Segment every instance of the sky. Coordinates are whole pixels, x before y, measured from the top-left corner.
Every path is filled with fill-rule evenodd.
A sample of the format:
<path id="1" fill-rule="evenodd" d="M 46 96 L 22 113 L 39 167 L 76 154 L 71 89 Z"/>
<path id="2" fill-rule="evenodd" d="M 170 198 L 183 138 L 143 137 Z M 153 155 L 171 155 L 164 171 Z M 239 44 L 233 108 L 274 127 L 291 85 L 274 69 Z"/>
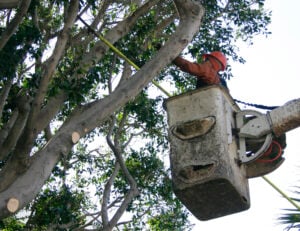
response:
<path id="1" fill-rule="evenodd" d="M 245 64 L 231 63 L 234 76 L 228 83 L 231 95 L 235 98 L 246 102 L 274 106 L 280 106 L 289 101 L 300 97 L 300 79 L 299 68 L 300 64 L 298 62 L 300 54 L 300 1 L 294 0 L 266 0 L 266 7 L 273 11 L 272 22 L 269 28 L 272 33 L 268 38 L 261 36 L 257 37 L 254 41 L 254 45 L 250 46 L 244 44 L 240 46 L 240 52 L 247 62 Z M 255 230 L 274 231 L 282 231 L 286 226 L 279 223 L 277 219 L 280 215 L 285 213 L 284 209 L 295 208 L 263 179 L 259 178 L 249 179 L 250 197 L 251 205 L 249 210 L 242 212 L 207 221 L 200 221 L 192 217 L 191 221 L 196 224 L 193 231 L 201 230 L 206 231 L 228 230 L 235 231 L 251 231 Z M 300 149 L 298 145 L 300 134 L 300 127 L 287 133 L 287 147 L 284 152 L 285 162 L 276 170 L 267 176 L 275 185 L 290 196 L 294 196 L 295 185 L 300 185 Z M 244 106 L 240 105 L 243 110 Z"/>

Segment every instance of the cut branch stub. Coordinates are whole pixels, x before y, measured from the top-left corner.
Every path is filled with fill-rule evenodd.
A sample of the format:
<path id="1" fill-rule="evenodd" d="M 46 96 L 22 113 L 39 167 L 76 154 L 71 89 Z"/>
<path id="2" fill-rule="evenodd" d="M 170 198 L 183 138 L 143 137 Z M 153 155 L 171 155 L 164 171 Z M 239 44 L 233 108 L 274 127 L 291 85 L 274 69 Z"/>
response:
<path id="1" fill-rule="evenodd" d="M 79 140 L 80 138 L 80 134 L 77 132 L 73 132 L 72 135 L 72 141 L 75 145 Z"/>
<path id="2" fill-rule="evenodd" d="M 7 208 L 9 212 L 13 213 L 17 211 L 19 207 L 19 200 L 16 198 L 12 197 L 8 200 L 7 204 Z"/>

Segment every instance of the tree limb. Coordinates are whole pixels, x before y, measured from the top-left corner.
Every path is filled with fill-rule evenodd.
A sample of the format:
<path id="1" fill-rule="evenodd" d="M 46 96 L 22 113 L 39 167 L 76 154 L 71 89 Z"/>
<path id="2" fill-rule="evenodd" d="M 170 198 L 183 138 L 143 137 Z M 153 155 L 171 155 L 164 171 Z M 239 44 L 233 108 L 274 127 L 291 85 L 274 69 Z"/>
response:
<path id="1" fill-rule="evenodd" d="M 126 62 L 125 64 L 124 62 L 124 66 L 123 70 L 122 75 L 118 84 L 118 86 L 123 84 L 124 81 L 127 81 L 132 74 L 131 66 Z"/>
<path id="2" fill-rule="evenodd" d="M 75 231 L 88 230 L 83 228 L 90 226 L 88 225 L 92 225 L 94 221 L 98 221 L 100 223 L 102 222 L 97 219 L 100 217 L 100 216 L 102 212 L 89 213 L 86 211 L 87 213 L 80 218 L 82 218 L 90 216 L 92 217 L 92 219 L 88 219 L 90 220 L 85 224 L 77 228 L 74 228 L 74 231 Z M 90 230 L 92 229 L 87 229 Z"/>
<path id="3" fill-rule="evenodd" d="M 122 119 L 119 125 L 118 130 L 115 135 L 114 142 L 114 144 L 111 139 L 111 138 L 114 126 L 116 120 L 114 116 L 113 118 L 108 136 L 107 134 L 107 141 L 109 146 L 112 150 L 116 158 L 117 162 L 125 176 L 126 179 L 130 186 L 130 190 L 126 193 L 125 199 L 122 202 L 120 206 L 115 213 L 110 221 L 108 223 L 107 210 L 106 213 L 103 212 L 105 220 L 103 223 L 104 227 L 103 230 L 108 231 L 112 230 L 113 227 L 115 227 L 118 221 L 125 211 L 132 199 L 139 194 L 136 182 L 128 170 L 122 155 L 122 149 L 120 145 L 119 141 L 127 116 L 123 115 Z M 104 208 L 105 210 L 106 208 L 106 204 Z"/>
<path id="4" fill-rule="evenodd" d="M 5 81 L 4 86 L 1 90 L 0 101 L 0 118 L 2 118 L 2 115 L 4 107 L 5 104 L 11 88 L 13 84 L 13 78 L 12 78 Z"/>
<path id="5" fill-rule="evenodd" d="M 0 133 L 0 160 L 4 160 L 3 159 L 5 156 L 3 152 L 1 150 L 2 150 L 2 146 L 4 142 L 7 138 L 17 119 L 19 114 L 19 110 L 17 109 L 15 109 L 12 113 L 9 120 L 1 130 Z"/>
<path id="6" fill-rule="evenodd" d="M 47 61 L 43 64 L 43 73 L 36 96 L 33 103 L 33 109 L 31 115 L 32 121 L 35 121 L 39 112 L 40 112 L 41 106 L 45 98 L 46 93 L 48 88 L 49 82 L 53 76 L 59 61 L 64 54 L 70 31 L 75 21 L 77 16 L 78 8 L 79 3 L 78 0 L 72 0 L 69 5 L 67 13 L 65 17 L 64 27 L 59 35 L 54 49 L 52 54 Z"/>
<path id="7" fill-rule="evenodd" d="M 19 24 L 22 22 L 24 16 L 27 12 L 31 2 L 31 0 L 22 0 L 18 11 L 13 19 L 7 26 L 5 31 L 1 34 L 0 41 L 0 50 L 4 49 L 3 48 L 6 44 L 9 39 L 17 29 Z M 9 5 L 7 5 L 9 1 L 5 1 L 1 0 L 0 3 L 0 10 L 2 4 L 6 4 L 7 7 Z M 12 5 L 15 4 L 16 1 L 11 1 Z"/>
<path id="8" fill-rule="evenodd" d="M 114 170 L 108 181 L 105 186 L 103 194 L 103 198 L 101 207 L 102 215 L 102 222 L 104 227 L 108 226 L 109 225 L 108 210 L 108 204 L 110 196 L 112 186 L 116 177 L 119 172 L 120 168 L 120 166 L 118 162 L 116 162 L 115 165 Z"/>
<path id="9" fill-rule="evenodd" d="M 53 134 L 52 134 L 50 125 L 49 125 L 44 129 L 45 137 L 45 138 L 47 142 L 52 138 Z"/>
<path id="10" fill-rule="evenodd" d="M 18 115 L 16 119 L 14 119 L 14 115 L 11 119 L 14 120 L 14 124 L 8 132 L 7 136 L 3 143 L 0 147 L 0 160 L 7 157 L 12 151 L 15 147 L 24 129 L 29 114 L 30 106 L 29 108 L 30 101 L 27 96 L 22 96 L 17 99 L 18 103 L 18 108 L 17 106 L 18 113 L 13 113 Z M 10 183 L 8 179 L 11 177 L 7 177 L 3 179 L 5 179 L 0 182 L 0 191 L 1 191 Z M 10 162 L 8 160 L 7 164 Z M 3 169 L 1 172 L 2 173 Z"/>
<path id="11" fill-rule="evenodd" d="M 134 25 L 137 19 L 148 11 L 152 6 L 156 4 L 160 0 L 153 0 L 147 2 L 139 8 L 131 15 L 121 22 L 117 24 L 114 28 L 110 29 L 105 36 L 105 39 L 109 41 L 113 44 L 121 38 L 127 34 Z M 95 61 L 97 61 L 102 58 L 105 53 L 108 49 L 108 48 L 100 39 L 95 45 L 91 50 L 91 51 L 84 55 L 82 59 L 80 64 L 79 69 L 83 69 L 83 70 L 92 66 Z M 75 78 L 79 78 L 82 76 L 78 76 Z"/>
<path id="12" fill-rule="evenodd" d="M 63 104 L 67 98 L 67 94 L 65 92 L 61 91 L 58 94 L 50 98 L 49 98 L 47 103 L 41 110 L 38 116 L 38 123 L 36 127 L 37 131 L 41 131 L 47 127 L 53 118 L 58 112 L 61 108 L 62 108 Z"/>

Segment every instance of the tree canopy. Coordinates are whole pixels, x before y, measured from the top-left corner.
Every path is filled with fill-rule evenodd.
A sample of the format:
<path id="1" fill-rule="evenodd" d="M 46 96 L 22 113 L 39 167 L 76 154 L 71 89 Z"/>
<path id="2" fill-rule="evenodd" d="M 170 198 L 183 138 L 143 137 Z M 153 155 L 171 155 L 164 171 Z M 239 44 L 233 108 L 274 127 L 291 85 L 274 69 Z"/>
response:
<path id="1" fill-rule="evenodd" d="M 150 82 L 154 81 L 167 87 L 170 94 L 178 94 L 193 88 L 195 80 L 180 72 L 172 64 L 172 60 L 179 55 L 188 55 L 199 62 L 203 53 L 220 49 L 231 61 L 244 62 L 238 51 L 237 41 L 249 42 L 257 34 L 269 34 L 267 26 L 270 22 L 270 12 L 264 8 L 264 0 L 236 0 L 232 1 L 210 0 L 195 1 L 189 0 L 116 1 L 64 0 L 21 0 L 16 6 L 6 5 L 7 1 L 0 1 L 0 61 L 0 207 L 1 229 L 6 230 L 28 229 L 33 230 L 112 230 L 115 226 L 127 230 L 187 230 L 192 228 L 187 219 L 188 213 L 173 194 L 168 165 L 168 144 L 166 118 L 162 105 L 165 94 L 156 90 Z M 135 68 L 106 44 L 103 38 L 119 50 L 140 68 Z M 20 203 L 10 211 L 6 206 L 12 197 Z M 230 65 L 222 76 L 228 79 L 232 77 Z"/>

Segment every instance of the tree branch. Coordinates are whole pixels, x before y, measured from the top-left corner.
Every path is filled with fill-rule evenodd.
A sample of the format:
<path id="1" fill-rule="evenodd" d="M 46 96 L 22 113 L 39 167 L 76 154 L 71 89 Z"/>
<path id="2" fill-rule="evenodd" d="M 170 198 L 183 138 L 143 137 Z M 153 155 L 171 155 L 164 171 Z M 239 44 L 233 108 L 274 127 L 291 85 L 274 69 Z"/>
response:
<path id="1" fill-rule="evenodd" d="M 44 69 L 40 84 L 39 83 L 39 88 L 33 103 L 33 109 L 31 115 L 32 121 L 35 121 L 39 112 L 40 112 L 42 104 L 46 95 L 49 83 L 55 71 L 59 61 L 64 54 L 70 31 L 75 21 L 77 16 L 78 8 L 79 3 L 78 0 L 72 0 L 69 5 L 68 11 L 65 17 L 64 27 L 59 35 L 54 49 L 52 54 L 47 61 L 44 62 L 43 69 Z"/>
<path id="2" fill-rule="evenodd" d="M 111 138 L 114 126 L 116 120 L 114 116 L 111 123 L 111 127 L 108 135 L 107 136 L 107 141 L 109 146 L 112 150 L 116 158 L 117 162 L 125 176 L 126 179 L 130 186 L 130 190 L 127 193 L 119 208 L 117 210 L 111 220 L 108 223 L 107 210 L 105 216 L 104 214 L 105 221 L 103 221 L 104 226 L 103 230 L 107 231 L 112 230 L 112 228 L 116 225 L 118 221 L 125 211 L 132 199 L 139 194 L 136 182 L 130 173 L 127 168 L 124 160 L 121 153 L 122 153 L 122 149 L 119 142 L 120 136 L 124 126 L 127 117 L 124 113 L 123 116 L 118 128 L 118 130 L 115 135 L 114 142 L 114 144 L 111 139 Z"/>
<path id="3" fill-rule="evenodd" d="M 118 84 L 117 87 L 123 84 L 124 81 L 127 81 L 132 74 L 131 66 L 126 62 L 125 61 L 123 70 L 122 75 Z"/>
<path id="4" fill-rule="evenodd" d="M 88 220 L 90 221 L 85 224 L 77 228 L 74 228 L 74 231 L 76 231 L 87 230 L 83 228 L 90 226 L 88 225 L 90 225 L 95 221 L 99 221 L 97 222 L 101 223 L 98 219 L 100 216 L 102 212 L 101 211 L 99 212 L 91 213 L 87 213 L 84 215 L 80 217 L 82 218 L 90 216 L 92 217 L 91 221 L 90 219 Z M 87 229 L 90 230 L 92 229 Z"/>
<path id="5" fill-rule="evenodd" d="M 116 25 L 115 27 L 108 31 L 106 35 L 105 34 L 105 39 L 109 41 L 113 44 L 121 38 L 127 34 L 134 25 L 137 19 L 148 11 L 152 6 L 156 4 L 160 0 L 153 0 L 147 2 L 142 6 L 139 8 L 131 15 L 121 22 Z M 79 69 L 83 69 L 83 70 L 92 66 L 95 61 L 97 61 L 102 58 L 105 53 L 108 49 L 108 48 L 100 39 L 95 45 L 91 50 L 91 51 L 84 56 L 80 64 Z M 82 76 L 77 76 L 78 79 Z"/>
<path id="6" fill-rule="evenodd" d="M 103 198 L 101 208 L 102 214 L 102 218 L 103 226 L 105 227 L 109 225 L 108 210 L 108 206 L 111 190 L 113 184 L 116 177 L 119 172 L 120 168 L 120 166 L 118 162 L 116 162 L 115 165 L 114 170 L 108 181 L 105 186 L 103 194 Z"/>
<path id="7" fill-rule="evenodd" d="M 45 138 L 47 142 L 52 138 L 53 134 L 52 134 L 50 125 L 49 125 L 44 129 L 45 137 Z"/>
<path id="8" fill-rule="evenodd" d="M 19 24 L 22 22 L 23 18 L 27 12 L 31 2 L 31 0 L 22 0 L 18 11 L 13 19 L 7 26 L 5 31 L 1 34 L 0 43 L 0 50 L 4 49 L 3 48 L 6 44 L 9 39 L 17 29 Z M 2 2 L 0 2 L 1 3 L 5 4 L 9 1 L 6 1 L 6 3 L 3 3 L 3 1 L 3 0 L 1 0 Z M 16 1 L 12 2 L 15 4 Z M 1 4 L 0 7 L 1 9 Z M 9 5 L 5 5 L 7 6 Z"/>
<path id="9" fill-rule="evenodd" d="M 50 98 L 49 98 L 47 103 L 41 110 L 36 121 L 38 121 L 36 128 L 39 132 L 46 128 L 49 124 L 50 122 L 57 113 L 62 108 L 63 104 L 67 98 L 67 94 L 65 92 L 61 91 L 58 94 Z"/>
<path id="10" fill-rule="evenodd" d="M 6 156 L 6 155 L 2 150 L 4 142 L 7 138 L 17 119 L 19 114 L 19 110 L 17 109 L 15 109 L 12 113 L 8 122 L 3 127 L 0 132 L 0 160 L 3 160 Z"/>
<path id="11" fill-rule="evenodd" d="M 9 79 L 4 83 L 4 87 L 1 89 L 0 102 L 0 118 L 2 118 L 2 117 L 4 106 L 6 102 L 8 95 L 13 84 L 13 78 L 10 79 Z"/>
<path id="12" fill-rule="evenodd" d="M 0 147 L 0 160 L 7 157 L 12 151 L 15 147 L 24 129 L 29 114 L 30 106 L 29 107 L 30 101 L 27 96 L 22 96 L 17 99 L 18 103 L 18 108 L 17 106 L 18 113 L 14 113 L 18 115 L 16 119 L 12 118 L 14 120 L 14 124 L 8 132 L 8 134 L 2 145 Z M 11 178 L 6 175 L 5 180 L 0 181 L 0 191 L 2 191 L 7 185 L 8 184 L 12 183 L 7 180 Z M 11 162 L 9 161 L 6 163 L 8 164 Z M 2 174 L 3 168 L 0 175 Z"/>

